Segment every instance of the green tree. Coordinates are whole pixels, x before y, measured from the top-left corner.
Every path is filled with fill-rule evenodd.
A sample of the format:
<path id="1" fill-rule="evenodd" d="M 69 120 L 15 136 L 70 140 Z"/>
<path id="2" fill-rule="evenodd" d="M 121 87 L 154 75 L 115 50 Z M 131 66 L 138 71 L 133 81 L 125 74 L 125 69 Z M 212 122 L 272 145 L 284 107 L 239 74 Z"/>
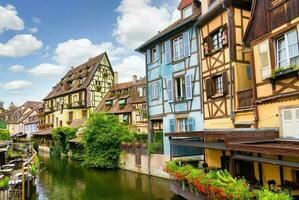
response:
<path id="1" fill-rule="evenodd" d="M 76 136 L 77 129 L 76 128 L 66 127 L 58 127 L 54 129 L 53 129 L 51 133 L 52 135 L 53 140 L 56 141 L 56 145 L 61 147 L 63 152 L 65 152 L 67 151 L 69 146 L 68 144 L 68 140 L 75 138 Z"/>
<path id="2" fill-rule="evenodd" d="M 83 164 L 89 167 L 94 168 L 100 168 L 113 169 L 117 168 L 119 164 L 120 148 L 120 139 L 124 135 L 131 135 L 128 127 L 120 123 L 118 117 L 111 115 L 103 113 L 94 113 L 88 121 L 86 129 L 84 134 L 85 158 Z"/>
<path id="3" fill-rule="evenodd" d="M 0 140 L 10 140 L 10 135 L 8 130 L 4 129 L 0 129 Z"/>

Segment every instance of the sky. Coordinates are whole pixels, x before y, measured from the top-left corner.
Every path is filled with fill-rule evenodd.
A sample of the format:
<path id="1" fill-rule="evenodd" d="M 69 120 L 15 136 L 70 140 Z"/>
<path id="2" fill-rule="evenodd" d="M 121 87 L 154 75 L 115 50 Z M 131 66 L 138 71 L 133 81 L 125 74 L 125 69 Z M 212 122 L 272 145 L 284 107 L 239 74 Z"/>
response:
<path id="1" fill-rule="evenodd" d="M 50 0 L 46 1 L 36 0 L 16 0 L 6 1 L 0 0 L 0 99 L 7 108 L 12 101 L 16 105 L 21 105 L 27 100 L 41 101 L 72 66 L 77 66 L 91 58 L 106 51 L 115 71 L 119 72 L 119 82 L 131 81 L 133 75 L 145 76 L 144 56 L 134 51 L 137 47 L 180 17 L 177 8 L 180 0 L 78 0 L 74 1 L 64 0 Z"/>

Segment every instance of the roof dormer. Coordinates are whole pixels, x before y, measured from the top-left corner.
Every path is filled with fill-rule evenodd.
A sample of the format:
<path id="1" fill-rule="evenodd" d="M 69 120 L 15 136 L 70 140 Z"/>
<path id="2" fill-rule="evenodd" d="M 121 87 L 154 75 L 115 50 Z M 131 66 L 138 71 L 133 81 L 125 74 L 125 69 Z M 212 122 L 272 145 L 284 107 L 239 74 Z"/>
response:
<path id="1" fill-rule="evenodd" d="M 198 0 L 181 0 L 180 5 L 179 3 L 178 9 L 181 13 L 181 18 L 184 19 L 192 15 L 200 6 L 200 1 Z"/>

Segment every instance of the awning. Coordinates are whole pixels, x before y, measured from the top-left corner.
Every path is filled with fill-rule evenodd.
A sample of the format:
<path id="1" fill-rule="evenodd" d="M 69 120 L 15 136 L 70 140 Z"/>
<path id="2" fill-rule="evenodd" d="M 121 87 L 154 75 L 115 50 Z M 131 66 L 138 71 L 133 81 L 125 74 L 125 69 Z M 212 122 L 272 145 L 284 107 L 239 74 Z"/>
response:
<path id="1" fill-rule="evenodd" d="M 265 158 L 253 156 L 250 156 L 237 154 L 233 156 L 234 159 L 250 161 L 254 161 L 262 163 L 266 163 L 268 164 L 284 166 L 288 167 L 297 168 L 299 169 L 299 163 L 288 161 L 281 160 L 277 160 Z"/>
<path id="2" fill-rule="evenodd" d="M 256 153 L 266 154 L 277 155 L 281 155 L 299 157 L 299 140 L 295 141 L 293 140 L 287 141 L 289 140 L 282 140 L 276 139 L 278 140 L 273 140 L 257 142 L 236 143 L 233 143 L 229 144 L 229 148 L 234 149 L 232 150 L 238 151 Z"/>
<path id="3" fill-rule="evenodd" d="M 209 149 L 226 150 L 225 144 L 222 142 L 212 142 L 197 140 L 193 140 L 175 139 L 171 139 L 170 142 L 171 144 L 179 146 L 183 146 L 196 147 Z"/>
<path id="4" fill-rule="evenodd" d="M 37 131 L 31 134 L 34 136 L 44 136 L 51 135 L 51 133 L 52 129 L 44 129 L 42 130 Z"/>

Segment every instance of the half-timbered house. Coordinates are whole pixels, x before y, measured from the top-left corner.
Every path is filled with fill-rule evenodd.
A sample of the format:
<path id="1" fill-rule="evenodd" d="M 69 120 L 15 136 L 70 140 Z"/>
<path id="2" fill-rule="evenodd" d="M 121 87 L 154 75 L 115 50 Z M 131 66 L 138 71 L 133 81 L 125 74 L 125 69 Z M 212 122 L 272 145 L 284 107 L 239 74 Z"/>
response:
<path id="1" fill-rule="evenodd" d="M 138 79 L 136 75 L 133 76 L 133 81 L 129 82 L 114 84 L 97 108 L 95 112 L 103 112 L 113 114 L 119 117 L 119 121 L 122 123 L 128 124 L 131 130 L 137 133 L 147 134 L 147 119 L 146 96 L 146 78 L 142 78 Z"/>
<path id="2" fill-rule="evenodd" d="M 279 130 L 279 138 L 272 140 L 238 143 L 232 145 L 233 150 L 240 152 L 244 154 L 236 153 L 234 158 L 248 161 L 254 164 L 254 170 L 255 178 L 261 183 L 267 186 L 271 184 L 293 190 L 293 194 L 298 194 L 299 178 L 299 91 L 299 0 L 253 0 L 252 13 L 244 38 L 245 45 L 251 53 L 251 61 L 255 119 L 256 127 Z"/>
<path id="3" fill-rule="evenodd" d="M 49 127 L 68 126 L 75 120 L 85 119 L 94 111 L 108 91 L 114 83 L 114 73 L 107 54 L 104 53 L 100 55 L 90 59 L 85 63 L 77 67 L 71 69 L 52 90 L 44 99 L 45 126 Z"/>
<path id="4" fill-rule="evenodd" d="M 203 129 L 203 121 L 201 105 L 201 99 L 200 69 L 198 57 L 198 39 L 197 30 L 195 25 L 197 19 L 200 14 L 200 1 L 196 0 L 182 0 L 178 8 L 181 13 L 181 18 L 177 21 L 140 46 L 137 50 L 146 55 L 146 63 L 147 83 L 148 93 L 147 97 L 149 117 L 149 134 L 153 133 L 153 128 L 163 124 L 163 132 L 168 133 L 198 131 Z M 171 154 L 181 155 L 180 148 L 170 145 L 168 137 L 164 137 L 164 153 L 168 158 Z"/>

